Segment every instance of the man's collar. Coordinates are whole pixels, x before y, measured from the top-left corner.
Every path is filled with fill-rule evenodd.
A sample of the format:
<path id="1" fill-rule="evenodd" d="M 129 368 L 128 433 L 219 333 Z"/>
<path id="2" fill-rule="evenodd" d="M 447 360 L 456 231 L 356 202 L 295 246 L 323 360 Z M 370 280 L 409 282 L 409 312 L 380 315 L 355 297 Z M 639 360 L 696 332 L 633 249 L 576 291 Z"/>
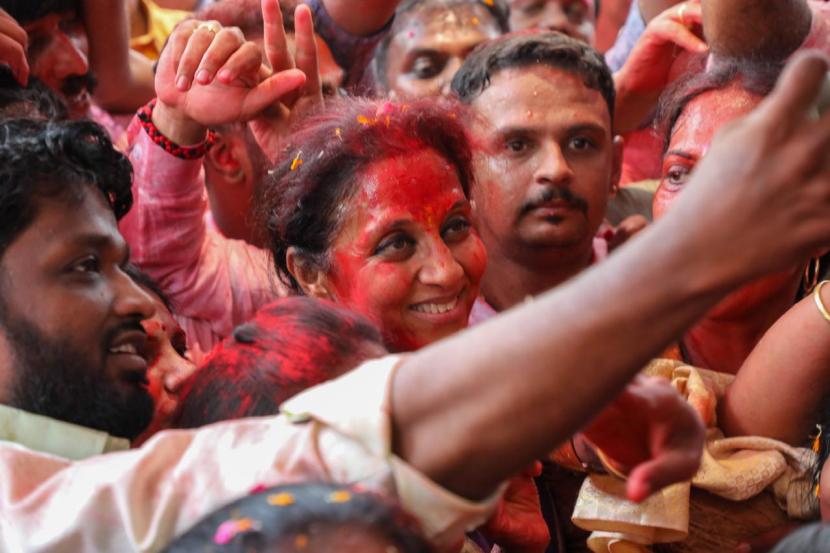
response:
<path id="1" fill-rule="evenodd" d="M 130 445 L 128 440 L 111 436 L 106 433 L 0 404 L 0 441 L 14 442 L 36 451 L 74 460 L 79 460 L 105 453 L 129 449 Z"/>

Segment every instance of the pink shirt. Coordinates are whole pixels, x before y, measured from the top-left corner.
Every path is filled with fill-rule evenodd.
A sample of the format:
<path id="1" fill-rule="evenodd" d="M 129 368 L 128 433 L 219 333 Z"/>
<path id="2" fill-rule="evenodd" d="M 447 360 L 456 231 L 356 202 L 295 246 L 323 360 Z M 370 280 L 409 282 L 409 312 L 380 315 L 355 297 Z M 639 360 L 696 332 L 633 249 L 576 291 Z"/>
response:
<path id="1" fill-rule="evenodd" d="M 207 514 L 259 486 L 306 481 L 329 481 L 360 485 L 395 499 L 419 521 L 427 537 L 440 546 L 460 543 L 466 529 L 481 525 L 494 510 L 501 493 L 481 502 L 467 501 L 436 484 L 392 453 L 389 390 L 399 358 L 391 356 L 369 362 L 338 379 L 306 391 L 283 404 L 282 416 L 245 419 L 211 425 L 198 430 L 161 432 L 137 450 L 105 454 L 78 461 L 38 452 L 11 441 L 0 441 L 0 552 L 44 553 L 157 552 Z"/>
<path id="2" fill-rule="evenodd" d="M 132 260 L 159 283 L 173 303 L 176 319 L 188 335 L 188 346 L 196 357 L 211 350 L 213 346 L 231 333 L 234 327 L 250 319 L 262 305 L 288 294 L 272 267 L 268 252 L 242 241 L 225 238 L 215 227 L 207 225 L 205 216 L 208 206 L 201 160 L 183 160 L 171 155 L 153 142 L 134 119 L 127 132 L 129 142 L 128 155 L 135 172 L 133 188 L 134 204 L 128 215 L 119 224 L 121 232 L 130 245 Z"/>

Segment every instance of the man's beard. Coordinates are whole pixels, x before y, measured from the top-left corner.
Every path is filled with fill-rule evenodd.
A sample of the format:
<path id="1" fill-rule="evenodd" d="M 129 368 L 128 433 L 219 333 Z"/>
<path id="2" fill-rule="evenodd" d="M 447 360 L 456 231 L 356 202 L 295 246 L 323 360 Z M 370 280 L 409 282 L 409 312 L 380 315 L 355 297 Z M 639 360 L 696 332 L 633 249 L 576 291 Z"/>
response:
<path id="1" fill-rule="evenodd" d="M 14 376 L 10 391 L 10 406 L 59 420 L 106 432 L 111 435 L 133 440 L 150 424 L 154 411 L 154 402 L 149 393 L 137 386 L 134 390 L 127 391 L 110 380 L 102 366 L 95 370 L 96 364 L 74 349 L 67 340 L 52 340 L 26 320 L 18 317 L 10 318 L 7 311 L 0 306 L 6 337 L 13 351 L 16 365 L 13 369 Z"/>

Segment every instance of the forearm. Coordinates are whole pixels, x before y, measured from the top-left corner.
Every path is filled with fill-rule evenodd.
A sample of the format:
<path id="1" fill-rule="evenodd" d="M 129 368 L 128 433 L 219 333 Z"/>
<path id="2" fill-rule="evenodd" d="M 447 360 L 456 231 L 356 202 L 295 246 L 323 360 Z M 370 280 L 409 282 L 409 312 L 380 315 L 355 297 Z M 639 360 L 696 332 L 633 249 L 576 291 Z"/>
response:
<path id="1" fill-rule="evenodd" d="M 497 483 L 548 452 L 584 426 L 605 405 L 612 400 L 645 363 L 711 307 L 734 283 L 720 264 L 716 264 L 700 228 L 696 239 L 665 219 L 609 259 L 577 279 L 483 325 L 414 354 L 405 362 L 393 383 L 393 410 L 397 451 L 412 464 L 445 487 L 471 499 L 489 493 Z M 684 237 L 674 244 L 661 238 L 667 235 Z M 446 366 L 440 373 L 428 368 Z M 475 459 L 475 470 L 471 470 L 470 459 Z"/>
<path id="2" fill-rule="evenodd" d="M 795 445 L 804 445 L 818 418 L 818 410 L 830 392 L 830 323 L 824 320 L 810 295 L 802 300 L 770 328 L 743 365 L 719 406 L 719 418 L 721 427 L 727 436 L 744 435 L 755 435 L 773 438 Z M 826 286 L 822 290 L 824 305 L 830 305 L 830 287 Z"/>
<path id="3" fill-rule="evenodd" d="M 703 2 L 704 30 L 706 40 L 714 54 L 731 57 L 773 60 L 783 60 L 795 51 L 802 43 L 809 32 L 812 18 L 811 11 L 806 0 L 708 0 Z"/>
<path id="4" fill-rule="evenodd" d="M 90 67 L 99 76 L 99 84 L 95 93 L 95 99 L 105 109 L 117 112 L 131 112 L 154 96 L 152 62 L 143 56 L 130 50 L 129 45 L 129 26 L 128 15 L 124 1 L 84 0 L 84 17 L 90 45 Z"/>
<path id="5" fill-rule="evenodd" d="M 382 29 L 392 17 L 400 0 L 323 0 L 324 6 L 335 22 L 345 31 L 351 34 L 361 36 L 371 35 Z"/>

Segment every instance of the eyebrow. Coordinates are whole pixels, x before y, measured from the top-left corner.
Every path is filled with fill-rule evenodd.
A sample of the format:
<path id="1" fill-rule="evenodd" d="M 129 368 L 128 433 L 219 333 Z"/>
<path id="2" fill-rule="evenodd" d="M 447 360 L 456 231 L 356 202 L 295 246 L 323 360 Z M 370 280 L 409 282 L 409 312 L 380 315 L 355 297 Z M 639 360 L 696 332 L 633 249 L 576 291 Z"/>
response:
<path id="1" fill-rule="evenodd" d="M 537 134 L 545 131 L 542 126 L 508 126 L 501 128 L 497 128 L 497 134 L 504 136 L 514 134 Z M 586 131 L 604 133 L 608 132 L 611 130 L 600 124 L 592 122 L 584 122 L 573 125 L 567 127 L 567 133 L 584 132 Z"/>
<path id="2" fill-rule="evenodd" d="M 104 234 L 92 233 L 75 235 L 71 237 L 71 241 L 77 245 L 91 247 L 98 250 L 110 248 L 117 249 L 123 246 L 124 250 L 124 254 L 121 263 L 125 265 L 129 262 L 131 253 L 130 246 L 125 240 L 120 243 L 116 241 L 110 236 Z"/>
<path id="3" fill-rule="evenodd" d="M 696 160 L 694 156 L 681 150 L 670 150 L 666 152 L 664 157 L 671 156 L 675 156 L 679 157 L 693 161 Z"/>

